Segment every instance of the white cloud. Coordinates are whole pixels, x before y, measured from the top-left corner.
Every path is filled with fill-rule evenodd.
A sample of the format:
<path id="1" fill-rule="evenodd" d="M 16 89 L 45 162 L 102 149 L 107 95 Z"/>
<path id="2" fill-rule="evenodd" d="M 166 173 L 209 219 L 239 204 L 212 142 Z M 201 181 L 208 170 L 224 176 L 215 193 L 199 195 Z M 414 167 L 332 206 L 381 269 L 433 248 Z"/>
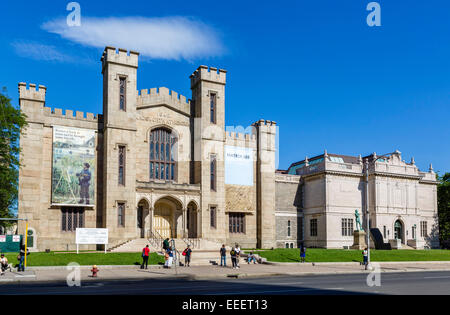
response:
<path id="1" fill-rule="evenodd" d="M 81 26 L 68 27 L 65 19 L 56 19 L 45 23 L 41 26 L 46 31 L 57 34 L 66 39 L 87 46 L 101 48 L 108 46 L 138 51 L 144 56 L 153 59 L 191 60 L 196 58 L 217 56 L 222 54 L 224 50 L 217 33 L 213 28 L 203 23 L 190 18 L 180 17 L 148 18 L 141 17 L 105 18 L 83 17 L 81 21 Z"/>
<path id="2" fill-rule="evenodd" d="M 39 43 L 35 42 L 25 41 L 16 41 L 11 44 L 19 56 L 41 61 L 67 62 L 72 62 L 73 58 L 70 56 L 60 52 L 53 46 Z"/>

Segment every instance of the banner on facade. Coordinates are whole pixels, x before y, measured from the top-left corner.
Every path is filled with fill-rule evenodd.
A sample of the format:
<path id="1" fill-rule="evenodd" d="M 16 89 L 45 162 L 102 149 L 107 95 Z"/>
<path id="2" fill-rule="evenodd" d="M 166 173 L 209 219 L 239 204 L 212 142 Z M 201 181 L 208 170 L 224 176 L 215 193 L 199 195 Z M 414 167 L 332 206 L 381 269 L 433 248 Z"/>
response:
<path id="1" fill-rule="evenodd" d="M 77 228 L 76 231 L 76 244 L 80 245 L 99 244 L 107 245 L 108 243 L 108 229 L 96 228 Z"/>
<path id="2" fill-rule="evenodd" d="M 83 129 L 58 126 L 53 126 L 53 154 L 52 177 L 52 203 L 59 205 L 82 206 L 94 206 L 95 160 L 95 131 Z"/>
<path id="3" fill-rule="evenodd" d="M 225 184 L 249 186 L 253 186 L 254 182 L 253 177 L 253 149 L 251 148 L 232 146 L 225 146 Z"/>

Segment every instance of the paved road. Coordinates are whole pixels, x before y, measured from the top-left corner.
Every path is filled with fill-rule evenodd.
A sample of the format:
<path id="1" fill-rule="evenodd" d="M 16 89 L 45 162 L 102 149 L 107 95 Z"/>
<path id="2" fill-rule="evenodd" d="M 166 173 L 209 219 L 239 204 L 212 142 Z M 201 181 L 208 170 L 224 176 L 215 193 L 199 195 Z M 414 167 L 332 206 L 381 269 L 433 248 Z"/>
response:
<path id="1" fill-rule="evenodd" d="M 366 282 L 367 275 L 361 274 L 301 276 L 285 277 L 287 276 L 278 277 L 212 280 L 205 281 L 181 279 L 161 279 L 102 281 L 91 281 L 82 283 L 82 287 L 68 287 L 65 283 L 57 282 L 37 283 L 5 284 L 0 286 L 0 294 L 27 295 L 58 294 L 104 294 L 109 295 L 113 294 L 152 295 L 210 295 L 237 295 L 241 294 L 252 295 L 300 295 L 305 294 L 309 295 L 324 294 L 429 294 L 433 295 L 450 294 L 450 271 L 442 272 L 381 273 L 381 286 L 369 287 Z"/>

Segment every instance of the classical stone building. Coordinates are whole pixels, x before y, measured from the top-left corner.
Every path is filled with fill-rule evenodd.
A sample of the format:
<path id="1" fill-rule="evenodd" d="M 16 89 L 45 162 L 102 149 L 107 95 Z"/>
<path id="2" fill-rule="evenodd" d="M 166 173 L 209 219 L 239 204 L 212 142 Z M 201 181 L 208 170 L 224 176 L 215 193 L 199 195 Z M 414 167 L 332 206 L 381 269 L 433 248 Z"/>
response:
<path id="1" fill-rule="evenodd" d="M 366 212 L 365 207 L 366 185 L 364 160 L 368 160 L 370 227 L 373 235 L 378 228 L 381 242 L 388 243 L 398 238 L 402 244 L 415 248 L 434 248 L 439 246 L 437 208 L 437 186 L 436 176 L 431 166 L 429 172 L 420 172 L 413 159 L 410 164 L 403 161 L 400 152 L 396 152 L 386 158 L 377 160 L 376 154 L 365 157 L 346 156 L 327 153 L 292 164 L 287 171 L 276 171 L 276 205 L 277 247 L 296 247 L 301 241 L 308 247 L 341 248 L 353 245 L 353 232 L 356 228 L 355 221 L 355 209 L 361 215 Z M 366 231 L 366 217 L 362 216 L 361 220 Z"/>
<path id="2" fill-rule="evenodd" d="M 93 228 L 109 228 L 109 247 L 137 238 L 167 237 L 179 239 L 203 239 L 231 245 L 237 242 L 243 247 L 275 247 L 275 180 L 275 145 L 276 123 L 268 120 L 260 120 L 252 125 L 252 133 L 244 134 L 225 132 L 225 100 L 226 70 L 201 66 L 190 76 L 192 95 L 191 100 L 164 87 L 137 91 L 138 52 L 106 47 L 101 60 L 103 79 L 103 115 L 60 110 L 45 106 L 46 87 L 19 82 L 20 109 L 27 115 L 28 127 L 20 138 L 22 167 L 19 176 L 19 217 L 29 219 L 30 232 L 34 238 L 34 250 L 63 250 L 75 248 L 75 231 L 76 227 Z M 81 249 L 93 249 L 95 245 L 84 245 Z"/>

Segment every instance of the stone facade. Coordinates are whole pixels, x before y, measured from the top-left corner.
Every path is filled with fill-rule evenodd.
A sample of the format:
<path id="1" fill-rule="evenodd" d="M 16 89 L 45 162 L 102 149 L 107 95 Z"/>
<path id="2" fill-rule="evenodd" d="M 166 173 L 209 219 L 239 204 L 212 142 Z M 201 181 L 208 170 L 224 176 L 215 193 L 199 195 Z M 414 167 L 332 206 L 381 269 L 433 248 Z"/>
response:
<path id="1" fill-rule="evenodd" d="M 278 187 L 276 208 L 277 226 L 281 227 L 277 234 L 277 243 L 280 247 L 286 242 L 282 231 L 285 227 L 286 213 L 292 218 L 296 215 L 303 218 L 303 238 L 299 235 L 298 242 L 304 242 L 307 247 L 341 248 L 353 245 L 353 231 L 356 227 L 355 222 L 355 209 L 360 213 L 364 229 L 366 229 L 365 203 L 366 189 L 365 168 L 363 161 L 368 160 L 370 229 L 378 228 L 385 244 L 394 239 L 400 239 L 402 244 L 415 248 L 438 248 L 437 185 L 436 176 L 431 166 L 428 172 L 420 172 L 413 159 L 410 164 L 403 161 L 400 152 L 397 151 L 386 158 L 377 160 L 376 154 L 364 158 L 329 154 L 325 154 L 293 164 L 288 170 L 277 174 L 276 183 Z M 298 190 L 288 188 L 288 181 L 298 182 Z"/>
<path id="2" fill-rule="evenodd" d="M 93 182 L 95 194 L 95 206 L 74 205 L 84 213 L 84 221 L 80 227 L 91 228 L 109 228 L 109 246 L 118 245 L 132 239 L 166 236 L 174 238 L 199 238 L 233 245 L 236 241 L 243 247 L 275 247 L 274 205 L 275 147 L 276 123 L 271 121 L 260 120 L 252 125 L 250 134 L 225 133 L 225 104 L 226 70 L 201 66 L 190 76 L 192 95 L 191 99 L 163 87 L 137 91 L 138 52 L 106 47 L 101 59 L 103 78 L 103 114 L 97 115 L 67 110 L 55 109 L 45 106 L 46 87 L 23 83 L 19 83 L 19 100 L 21 110 L 27 115 L 28 127 L 20 136 L 22 166 L 19 175 L 19 218 L 27 218 L 35 239 L 33 250 L 75 250 L 75 231 L 62 231 L 62 213 L 66 206 L 52 203 L 52 163 L 53 129 L 55 125 L 96 131 L 95 167 L 96 173 Z M 226 173 L 224 151 L 226 146 L 250 149 L 252 162 L 253 183 L 249 185 L 225 184 Z M 160 165 L 150 163 L 152 134 L 156 130 L 165 130 L 177 141 L 170 150 L 174 159 L 173 178 L 154 178 L 153 165 Z M 245 227 L 238 232 L 234 232 L 229 218 L 234 212 L 243 215 Z M 124 183 L 119 182 L 119 150 L 125 146 L 125 160 Z M 125 205 L 124 221 L 118 220 L 121 204 Z M 125 81 L 124 103 L 121 103 L 120 86 Z M 95 249 L 96 245 L 84 245 L 79 249 Z M 22 233 L 25 225 L 21 224 L 19 228 Z M 214 112 L 210 109 L 214 101 Z M 213 171 L 212 160 L 216 163 Z"/>

